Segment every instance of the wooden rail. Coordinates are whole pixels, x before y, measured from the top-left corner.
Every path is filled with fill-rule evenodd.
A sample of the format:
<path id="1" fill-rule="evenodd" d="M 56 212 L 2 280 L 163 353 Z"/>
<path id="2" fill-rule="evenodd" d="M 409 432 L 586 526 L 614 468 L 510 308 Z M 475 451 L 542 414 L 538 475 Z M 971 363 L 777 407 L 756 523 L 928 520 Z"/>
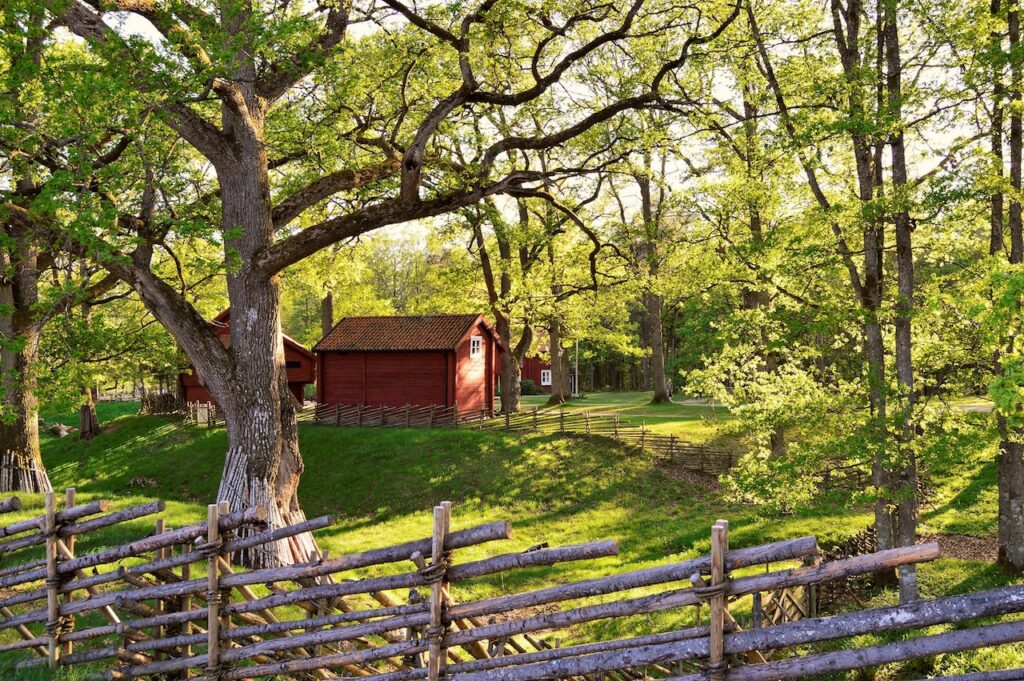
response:
<path id="1" fill-rule="evenodd" d="M 303 565 L 246 570 L 232 564 L 232 553 L 332 525 L 332 517 L 315 518 L 290 527 L 261 529 L 265 515 L 256 508 L 232 513 L 224 504 L 209 506 L 206 520 L 172 530 L 156 518 L 156 531 L 127 542 L 76 556 L 74 538 L 158 514 L 164 507 L 160 501 L 114 510 L 105 502 L 77 503 L 70 489 L 60 509 L 56 495 L 47 494 L 44 514 L 11 522 L 0 528 L 0 637 L 0 651 L 24 655 L 19 666 L 102 667 L 101 679 L 167 678 L 240 679 L 277 675 L 314 679 L 371 675 L 378 681 L 540 681 L 546 679 L 632 681 L 654 676 L 680 680 L 792 678 L 1024 640 L 1024 624 L 1015 620 L 963 628 L 964 622 L 1024 612 L 1024 585 L 909 604 L 819 617 L 801 604 L 799 617 L 772 618 L 764 603 L 797 590 L 937 558 L 938 546 L 925 544 L 819 562 L 815 538 L 806 537 L 745 548 L 730 547 L 728 522 L 721 520 L 712 528 L 711 554 L 688 560 L 576 581 L 480 599 L 458 598 L 465 582 L 522 569 L 614 556 L 619 547 L 611 541 L 518 550 L 457 562 L 460 550 L 512 537 L 509 524 L 501 522 L 458 529 L 447 501 L 434 508 L 431 533 L 420 540 L 327 558 Z M 552 645 L 544 636 L 572 636 L 582 624 L 694 607 L 693 620 L 676 615 L 667 631 L 640 631 L 637 636 Z M 961 625 L 954 631 L 857 648 L 794 654 L 816 644 L 875 633 L 921 628 L 950 623 Z M 742 623 L 729 609 L 744 597 L 752 599 L 753 618 Z M 0 514 L 20 513 L 21 502 L 14 497 L 0 500 Z M 750 576 L 734 577 L 732 571 L 759 566 Z M 712 616 L 704 623 L 699 612 L 707 605 Z"/>

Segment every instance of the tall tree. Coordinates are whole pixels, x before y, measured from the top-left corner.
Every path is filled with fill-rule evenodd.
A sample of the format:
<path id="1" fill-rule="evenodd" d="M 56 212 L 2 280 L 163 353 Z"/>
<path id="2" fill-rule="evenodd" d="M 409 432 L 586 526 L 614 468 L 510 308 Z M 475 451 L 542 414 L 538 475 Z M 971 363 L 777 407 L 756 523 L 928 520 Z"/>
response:
<path id="1" fill-rule="evenodd" d="M 516 152 L 556 147 L 625 111 L 660 101 L 693 51 L 718 36 L 733 19 L 739 7 L 665 8 L 640 0 L 604 11 L 582 2 L 551 15 L 542 6 L 505 7 L 488 0 L 464 14 L 458 6 L 435 6 L 426 13 L 395 0 L 361 10 L 347 3 L 311 7 L 223 0 L 209 8 L 203 3 L 53 2 L 58 18 L 114 70 L 132 65 L 121 84 L 141 92 L 158 118 L 216 170 L 219 229 L 232 316 L 230 347 L 225 347 L 193 305 L 153 270 L 154 249 L 166 243 L 170 223 L 124 222 L 132 243 L 105 243 L 103 265 L 131 285 L 188 355 L 226 415 L 228 451 L 218 497 L 235 507 L 262 506 L 274 527 L 304 518 L 297 495 L 302 468 L 294 408 L 288 396 L 281 335 L 279 273 L 285 268 L 330 245 L 387 225 L 442 215 L 497 194 L 512 192 L 542 178 L 538 171 L 515 166 Z M 579 81 L 579 72 L 608 50 L 633 49 L 639 39 L 653 52 L 654 69 L 624 75 L 621 96 L 589 107 L 548 108 L 543 132 L 494 137 L 469 168 L 460 164 L 434 143 L 439 130 L 459 127 L 470 108 L 502 108 L 522 113 L 560 96 L 556 85 Z M 317 550 L 309 536 L 240 555 L 248 565 L 270 565 L 308 559 Z M 108 20 L 112 13 L 133 15 L 161 34 L 160 41 L 126 40 Z M 309 120 L 317 131 L 332 130 L 330 154 L 309 154 L 309 143 L 290 134 Z M 393 25 L 396 16 L 406 23 L 397 32 L 384 27 L 361 39 L 348 38 L 350 24 L 361 20 Z M 495 34 L 517 49 L 487 57 L 476 47 L 483 39 L 495 45 Z M 321 158 L 335 158 L 333 167 L 322 167 Z M 331 199 L 339 209 L 319 211 Z M 362 82 L 348 77 L 364 72 Z"/>

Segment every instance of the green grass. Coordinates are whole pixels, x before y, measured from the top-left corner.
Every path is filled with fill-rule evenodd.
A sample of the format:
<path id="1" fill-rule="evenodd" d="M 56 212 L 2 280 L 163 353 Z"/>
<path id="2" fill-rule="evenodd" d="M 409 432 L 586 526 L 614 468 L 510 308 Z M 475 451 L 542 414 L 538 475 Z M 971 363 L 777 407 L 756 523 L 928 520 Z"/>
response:
<path id="1" fill-rule="evenodd" d="M 786 517 L 767 517 L 754 507 L 728 501 L 710 487 L 660 467 L 644 455 L 608 440 L 456 430 L 352 429 L 302 425 L 299 436 L 306 466 L 299 493 L 307 515 L 336 514 L 339 522 L 316 535 L 321 547 L 334 555 L 428 536 L 431 506 L 444 499 L 454 501 L 453 525 L 456 529 L 502 518 L 513 522 L 513 540 L 458 552 L 459 562 L 549 542 L 552 546 L 611 538 L 620 541 L 619 556 L 541 569 L 521 570 L 457 586 L 454 596 L 462 601 L 680 560 L 709 551 L 709 526 L 718 518 L 729 518 L 731 544 L 737 548 L 812 533 L 825 545 L 852 535 L 871 523 L 868 509 L 823 504 Z M 107 498 L 121 507 L 157 497 L 167 501 L 166 522 L 175 527 L 203 520 L 205 504 L 214 499 L 226 447 L 225 431 L 188 426 L 172 418 L 132 415 L 132 405 L 104 403 L 98 406 L 105 432 L 91 442 L 44 436 L 44 459 L 56 488 L 76 486 L 80 500 Z M 989 447 L 963 448 L 962 460 L 936 466 L 929 473 L 933 504 L 921 512 L 926 531 L 991 534 L 995 525 L 994 474 Z M 651 407 L 643 395 L 601 394 L 567 404 L 568 409 L 616 410 L 626 418 L 642 418 L 653 429 L 650 410 L 661 410 L 665 426 L 696 434 L 703 427 L 713 440 L 722 409 L 680 404 Z M 974 561 L 942 560 L 921 568 L 922 590 L 928 597 L 989 587 L 1012 581 L 990 565 Z M 691 621 L 692 608 L 649 616 L 595 623 L 560 634 L 566 642 L 600 636 L 622 636 L 659 630 Z M 148 534 L 153 519 L 144 519 L 99 533 L 80 544 L 81 551 Z M 986 652 L 943 657 L 936 669 L 992 668 L 1006 658 Z M 874 677 L 851 675 L 835 678 L 918 678 L 922 669 L 907 666 Z M 40 497 L 25 497 L 24 517 L 39 512 Z M 892 602 L 895 594 L 885 592 L 867 596 L 873 606 Z M 1011 657 L 1024 666 L 1024 655 Z"/>
<path id="2" fill-rule="evenodd" d="M 632 426 L 641 427 L 658 434 L 673 434 L 694 443 L 711 443 L 722 439 L 719 428 L 733 418 L 724 407 L 701 405 L 677 396 L 671 404 L 652 404 L 653 391 L 640 392 L 609 392 L 589 393 L 582 397 L 570 400 L 561 406 L 568 411 L 579 411 L 588 410 L 596 414 L 619 414 L 620 423 Z M 524 409 L 539 408 L 543 410 L 560 408 L 547 406 L 548 395 L 523 396 L 522 405 Z"/>

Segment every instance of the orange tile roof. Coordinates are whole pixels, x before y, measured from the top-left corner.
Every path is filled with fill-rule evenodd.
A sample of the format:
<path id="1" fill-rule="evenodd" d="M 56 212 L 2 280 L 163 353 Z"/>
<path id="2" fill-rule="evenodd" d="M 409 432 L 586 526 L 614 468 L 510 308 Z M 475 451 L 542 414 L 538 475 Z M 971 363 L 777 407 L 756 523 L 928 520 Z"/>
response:
<path id="1" fill-rule="evenodd" d="M 314 352 L 327 351 L 440 351 L 453 350 L 477 322 L 482 320 L 482 314 L 444 314 L 440 315 L 370 317 L 351 317 L 342 319 L 314 348 Z M 488 324 L 488 330 L 494 335 Z"/>

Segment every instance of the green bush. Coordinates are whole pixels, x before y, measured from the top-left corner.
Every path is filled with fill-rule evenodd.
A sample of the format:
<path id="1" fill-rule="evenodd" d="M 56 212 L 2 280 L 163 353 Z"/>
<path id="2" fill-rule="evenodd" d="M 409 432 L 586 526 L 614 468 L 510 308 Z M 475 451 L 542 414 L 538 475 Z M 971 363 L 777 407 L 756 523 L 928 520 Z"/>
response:
<path id="1" fill-rule="evenodd" d="M 530 379 L 521 379 L 521 395 L 536 395 L 541 394 L 540 391 L 534 381 Z"/>

